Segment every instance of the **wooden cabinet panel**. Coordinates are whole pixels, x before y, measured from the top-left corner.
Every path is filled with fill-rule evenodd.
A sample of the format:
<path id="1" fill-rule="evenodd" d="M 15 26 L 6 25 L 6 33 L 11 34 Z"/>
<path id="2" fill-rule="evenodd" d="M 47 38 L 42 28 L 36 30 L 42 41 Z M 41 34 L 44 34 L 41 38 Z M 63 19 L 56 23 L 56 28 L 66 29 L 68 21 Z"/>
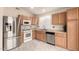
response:
<path id="1" fill-rule="evenodd" d="M 41 34 L 40 33 L 36 31 L 36 39 L 40 40 L 41 38 Z"/>
<path id="2" fill-rule="evenodd" d="M 65 25 L 66 21 L 66 12 L 61 12 L 63 13 L 54 14 L 52 17 L 52 24 L 57 25 Z"/>
<path id="3" fill-rule="evenodd" d="M 36 18 L 32 17 L 31 22 L 32 25 L 36 24 L 35 23 L 35 19 Z"/>
<path id="4" fill-rule="evenodd" d="M 55 36 L 55 45 L 60 47 L 67 48 L 67 41 L 66 34 L 60 33 L 56 33 Z"/>
<path id="5" fill-rule="evenodd" d="M 36 39 L 43 41 L 47 40 L 46 39 L 46 35 L 45 32 L 41 31 L 36 31 Z"/>
<path id="6" fill-rule="evenodd" d="M 66 38 L 59 37 L 55 37 L 55 45 L 61 47 L 66 48 Z"/>
<path id="7" fill-rule="evenodd" d="M 31 16 L 24 16 L 23 14 L 23 20 L 31 20 L 32 19 Z"/>
<path id="8" fill-rule="evenodd" d="M 59 16 L 60 15 L 56 14 L 52 16 L 52 24 L 56 25 L 59 24 Z"/>
<path id="9" fill-rule="evenodd" d="M 58 33 L 54 34 L 57 36 L 55 37 L 61 37 L 66 38 L 66 36 L 67 38 L 66 33 L 62 32 L 63 33 Z"/>
<path id="10" fill-rule="evenodd" d="M 34 30 L 32 30 L 32 39 L 35 39 L 36 37 L 36 31 Z"/>
<path id="11" fill-rule="evenodd" d="M 79 36 L 78 38 L 79 34 L 79 8 L 72 8 L 74 9 L 69 9 L 67 12 L 67 27 L 68 39 L 68 47 L 66 47 L 70 50 L 79 50 Z"/>
<path id="12" fill-rule="evenodd" d="M 20 46 L 23 42 L 24 44 L 24 38 L 23 40 L 24 36 L 23 38 L 24 33 L 21 31 L 21 26 L 23 23 L 23 15 L 18 15 L 17 20 L 17 25 L 18 29 L 17 30 L 17 35 L 19 36 L 18 39 L 19 39 L 18 42 L 19 42 L 18 46 Z M 19 24 L 19 25 L 18 26 L 18 24 Z"/>
<path id="13" fill-rule="evenodd" d="M 66 12 L 63 12 L 59 14 L 59 24 L 61 25 L 65 25 L 66 23 Z"/>
<path id="14" fill-rule="evenodd" d="M 78 50 L 78 45 L 79 47 L 78 42 L 78 34 L 77 36 L 78 32 L 78 28 L 77 30 L 78 22 L 76 21 L 68 21 L 67 25 L 68 33 L 68 49 L 73 50 Z"/>
<path id="15" fill-rule="evenodd" d="M 67 20 L 77 20 L 78 18 L 78 8 L 72 8 L 74 9 L 69 9 L 67 12 Z"/>
<path id="16" fill-rule="evenodd" d="M 38 17 L 32 17 L 31 22 L 32 25 L 37 25 L 38 23 Z"/>
<path id="17" fill-rule="evenodd" d="M 45 32 L 42 32 L 41 35 L 41 41 L 45 41 L 46 40 L 46 36 Z"/>

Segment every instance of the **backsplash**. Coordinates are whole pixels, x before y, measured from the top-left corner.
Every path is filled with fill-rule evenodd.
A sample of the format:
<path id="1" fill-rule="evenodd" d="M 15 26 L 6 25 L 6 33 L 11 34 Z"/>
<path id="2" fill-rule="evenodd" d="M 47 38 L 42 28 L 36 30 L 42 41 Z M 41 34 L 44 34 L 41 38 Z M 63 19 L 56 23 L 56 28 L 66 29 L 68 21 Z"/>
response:
<path id="1" fill-rule="evenodd" d="M 39 28 L 44 29 L 51 29 L 51 16 L 49 15 L 45 16 L 40 17 L 39 22 Z"/>
<path id="2" fill-rule="evenodd" d="M 54 30 L 59 30 L 64 31 L 64 25 L 51 25 L 51 29 Z"/>

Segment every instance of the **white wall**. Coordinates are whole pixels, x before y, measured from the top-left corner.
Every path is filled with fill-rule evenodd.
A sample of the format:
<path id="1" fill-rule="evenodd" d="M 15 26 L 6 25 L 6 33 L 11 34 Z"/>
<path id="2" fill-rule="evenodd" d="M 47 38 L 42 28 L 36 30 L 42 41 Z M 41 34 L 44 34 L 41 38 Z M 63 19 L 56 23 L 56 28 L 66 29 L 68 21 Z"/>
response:
<path id="1" fill-rule="evenodd" d="M 2 27 L 3 22 L 2 18 L 3 12 L 3 8 L 0 8 L 0 52 L 2 49 L 2 40 L 3 42 L 2 38 L 3 39 L 2 35 L 3 35 L 2 31 L 3 29 L 3 25 Z"/>
<path id="2" fill-rule="evenodd" d="M 19 15 L 29 16 L 33 16 L 33 15 L 22 9 L 18 10 L 17 11 L 15 7 L 0 7 L 0 50 L 2 50 L 2 46 L 3 42 L 2 44 L 3 38 L 2 34 L 3 35 L 2 31 L 3 33 L 3 20 L 2 16 L 12 16 L 17 17 L 17 15 L 21 14 Z"/>
<path id="3" fill-rule="evenodd" d="M 2 30 L 3 32 L 3 26 L 2 25 L 3 23 L 2 16 L 0 16 L 0 52 L 2 49 L 2 44 L 3 40 L 1 39 L 3 39 L 2 34 L 3 36 Z"/>

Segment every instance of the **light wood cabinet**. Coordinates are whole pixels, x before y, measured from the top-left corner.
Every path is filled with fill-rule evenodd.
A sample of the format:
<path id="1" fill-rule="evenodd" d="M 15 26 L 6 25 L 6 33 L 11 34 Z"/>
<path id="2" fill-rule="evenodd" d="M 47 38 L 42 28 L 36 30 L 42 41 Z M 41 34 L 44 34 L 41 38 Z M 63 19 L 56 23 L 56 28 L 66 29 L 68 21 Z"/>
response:
<path id="1" fill-rule="evenodd" d="M 67 10 L 67 20 L 75 20 L 79 19 L 78 17 L 79 15 L 79 8 L 75 8 Z"/>
<path id="2" fill-rule="evenodd" d="M 68 47 L 66 47 L 70 50 L 79 50 L 79 36 L 78 38 L 79 34 L 79 8 L 71 8 L 73 9 L 69 9 L 67 12 L 67 30 L 68 36 L 67 34 L 68 40 L 67 39 L 68 42 Z"/>
<path id="3" fill-rule="evenodd" d="M 46 39 L 46 33 L 43 31 L 41 31 L 37 30 L 36 33 L 36 39 L 38 40 L 45 41 Z"/>
<path id="4" fill-rule="evenodd" d="M 67 48 L 67 42 L 66 33 L 55 33 L 55 45 L 60 47 Z"/>
<path id="5" fill-rule="evenodd" d="M 36 31 L 34 30 L 32 30 L 32 39 L 36 39 Z"/>
<path id="6" fill-rule="evenodd" d="M 33 16 L 31 20 L 31 24 L 33 25 L 37 25 L 38 23 L 38 17 L 34 16 Z"/>
<path id="7" fill-rule="evenodd" d="M 63 13 L 58 13 L 53 15 L 52 18 L 52 24 L 55 25 L 65 25 L 66 23 L 66 12 L 61 12 Z"/>
<path id="8" fill-rule="evenodd" d="M 61 12 L 63 13 L 59 13 L 59 24 L 61 25 L 65 25 L 66 23 L 66 12 Z"/>
<path id="9" fill-rule="evenodd" d="M 67 23 L 68 35 L 68 49 L 71 50 L 78 50 L 79 43 L 78 45 L 79 41 L 77 40 L 79 40 L 78 35 L 79 32 L 77 31 L 79 30 L 77 26 L 78 26 L 78 21 L 68 21 Z"/>
<path id="10" fill-rule="evenodd" d="M 20 46 L 23 42 L 24 44 L 24 40 L 23 37 L 24 39 L 23 35 L 24 35 L 22 31 L 21 30 L 21 26 L 23 23 L 23 15 L 18 15 L 17 20 L 17 27 L 18 27 L 17 32 L 16 32 L 18 36 L 19 36 L 17 40 L 18 40 L 19 44 L 17 45 Z M 19 24 L 20 25 L 18 25 L 18 24 Z"/>
<path id="11" fill-rule="evenodd" d="M 56 25 L 59 24 L 59 15 L 58 14 L 54 14 L 52 17 L 52 24 Z"/>

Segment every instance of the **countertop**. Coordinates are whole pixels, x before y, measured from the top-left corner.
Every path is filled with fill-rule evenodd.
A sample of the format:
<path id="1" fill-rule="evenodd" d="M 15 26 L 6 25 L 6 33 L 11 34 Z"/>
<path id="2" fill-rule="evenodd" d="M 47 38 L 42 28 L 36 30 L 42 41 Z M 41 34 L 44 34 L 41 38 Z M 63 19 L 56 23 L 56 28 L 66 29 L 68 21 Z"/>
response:
<path id="1" fill-rule="evenodd" d="M 67 33 L 63 31 L 54 30 L 50 29 L 43 29 L 35 28 L 31 30 L 43 31 L 46 32 L 50 32 L 61 33 Z"/>

